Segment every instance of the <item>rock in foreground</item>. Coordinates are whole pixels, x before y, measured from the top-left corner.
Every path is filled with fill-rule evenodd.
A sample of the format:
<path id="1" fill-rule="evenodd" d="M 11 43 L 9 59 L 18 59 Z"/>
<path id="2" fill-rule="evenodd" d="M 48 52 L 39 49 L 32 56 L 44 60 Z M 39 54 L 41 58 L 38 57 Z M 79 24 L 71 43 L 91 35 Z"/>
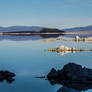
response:
<path id="1" fill-rule="evenodd" d="M 69 63 L 67 64 L 62 68 L 64 69 L 58 70 L 53 69 L 55 68 L 51 69 L 52 70 L 48 73 L 47 77 L 51 84 L 53 85 L 57 83 L 62 84 L 66 84 L 73 83 L 71 84 L 76 83 L 81 83 L 90 84 L 91 83 L 92 85 L 92 69 L 87 68 L 85 67 L 81 67 L 83 66 L 73 63 Z"/>

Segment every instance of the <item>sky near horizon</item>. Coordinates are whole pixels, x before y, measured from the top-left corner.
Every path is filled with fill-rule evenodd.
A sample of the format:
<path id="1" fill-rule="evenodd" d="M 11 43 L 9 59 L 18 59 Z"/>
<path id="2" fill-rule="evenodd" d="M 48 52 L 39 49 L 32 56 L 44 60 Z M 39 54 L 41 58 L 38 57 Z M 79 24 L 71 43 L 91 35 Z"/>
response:
<path id="1" fill-rule="evenodd" d="M 66 28 L 82 26 L 92 25 L 92 0 L 0 0 L 0 26 L 11 26 L 18 25 L 39 26 L 49 27 L 58 28 Z"/>

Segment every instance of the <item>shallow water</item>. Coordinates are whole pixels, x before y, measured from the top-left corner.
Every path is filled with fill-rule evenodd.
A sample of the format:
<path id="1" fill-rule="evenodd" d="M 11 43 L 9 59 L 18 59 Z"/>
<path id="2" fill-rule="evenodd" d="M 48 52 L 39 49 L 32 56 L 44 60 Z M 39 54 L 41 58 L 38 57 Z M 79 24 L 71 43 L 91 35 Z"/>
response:
<path id="1" fill-rule="evenodd" d="M 92 68 L 92 52 L 83 52 L 71 53 L 63 55 L 61 55 L 58 53 L 54 53 L 45 51 L 46 49 L 51 48 L 56 48 L 60 45 L 64 45 L 69 47 L 73 47 L 83 49 L 92 49 L 92 44 L 87 43 L 83 42 L 69 42 L 59 41 L 51 42 L 47 43 L 42 41 L 41 39 L 37 40 L 33 40 L 19 41 L 14 41 L 5 39 L 0 41 L 0 70 L 8 70 L 12 72 L 16 73 L 15 81 L 13 83 L 9 84 L 5 81 L 0 83 L 0 88 L 1 92 L 55 92 L 62 86 L 60 85 L 51 86 L 49 82 L 47 80 L 35 78 L 36 77 L 43 75 L 45 75 L 49 72 L 51 68 L 61 69 L 64 65 L 70 62 L 74 62 L 83 66 L 85 66 L 89 68 Z M 85 92 L 91 92 L 92 90 L 88 90 Z M 75 91 L 74 91 L 72 92 L 77 92 Z M 65 36 L 64 38 L 66 38 Z"/>

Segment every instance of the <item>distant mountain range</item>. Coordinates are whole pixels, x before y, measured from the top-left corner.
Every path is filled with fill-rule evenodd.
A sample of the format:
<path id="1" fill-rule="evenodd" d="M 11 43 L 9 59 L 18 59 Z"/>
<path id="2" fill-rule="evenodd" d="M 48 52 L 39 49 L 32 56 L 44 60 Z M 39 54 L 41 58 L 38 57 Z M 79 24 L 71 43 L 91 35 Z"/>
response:
<path id="1" fill-rule="evenodd" d="M 82 27 L 77 27 L 73 28 L 63 29 L 65 31 L 88 31 L 92 32 L 92 25 L 88 26 Z"/>
<path id="2" fill-rule="evenodd" d="M 45 28 L 45 27 L 31 26 L 12 26 L 8 27 L 0 27 L 0 31 L 3 32 L 8 32 L 21 31 L 39 31 Z M 63 29 L 60 31 L 64 30 L 62 31 L 92 31 L 92 25 L 89 26 L 84 27 L 80 27 L 70 28 Z M 48 28 L 46 29 L 51 29 L 51 31 L 54 29 Z M 57 28 L 57 30 L 58 30 L 58 29 Z M 59 28 L 59 30 L 60 30 L 60 29 Z M 55 31 L 56 31 L 56 30 L 55 29 Z"/>
<path id="3" fill-rule="evenodd" d="M 31 26 L 12 26 L 8 27 L 0 27 L 0 31 L 4 32 L 8 32 L 9 30 L 9 32 L 18 31 L 35 31 L 33 30 L 37 31 L 41 31 L 39 30 L 43 29 L 43 27 Z"/>
<path id="4" fill-rule="evenodd" d="M 61 32 L 59 33 L 66 31 L 67 32 L 74 31 L 72 32 L 81 31 L 87 31 L 92 32 L 92 26 L 80 27 L 66 29 L 58 30 L 60 29 L 50 28 L 41 27 L 33 26 L 13 26 L 9 27 L 0 27 L 0 32 L 8 33 L 11 32 L 9 33 L 15 32 L 19 32 L 19 33 L 23 32 L 21 33 L 25 32 L 23 33 L 27 32 L 36 33 L 34 32 L 38 33 L 41 32 L 39 33 L 43 32 L 41 33 L 51 32 L 49 33 L 58 32 L 58 33 Z M 10 34 L 8 35 L 3 36 L 5 35 L 1 36 L 0 35 L 0 40 L 8 39 L 11 40 L 20 41 L 24 40 L 22 41 L 27 40 L 35 40 L 49 38 L 56 38 L 62 35 L 63 36 L 62 34 L 52 34 L 54 35 L 50 34 L 45 34 L 33 35 L 27 36 L 29 35 L 25 36 L 27 35 L 23 36 L 21 35 L 20 37 L 20 33 L 18 36 L 14 35 L 15 36 L 10 36 Z M 80 34 L 80 37 L 86 37 L 89 35 L 85 35 L 81 36 Z M 66 35 L 68 36 L 75 37 L 75 35 Z"/>

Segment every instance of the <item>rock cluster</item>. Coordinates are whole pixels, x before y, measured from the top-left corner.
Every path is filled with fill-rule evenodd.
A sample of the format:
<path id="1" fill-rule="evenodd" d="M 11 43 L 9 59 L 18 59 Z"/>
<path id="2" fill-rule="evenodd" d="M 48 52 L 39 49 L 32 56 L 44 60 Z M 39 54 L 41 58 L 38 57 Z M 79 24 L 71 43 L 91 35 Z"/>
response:
<path id="1" fill-rule="evenodd" d="M 77 83 L 92 83 L 92 69 L 87 68 L 85 67 L 81 67 L 83 66 L 73 63 L 69 63 L 67 64 L 62 68 L 64 69 L 59 70 L 55 70 L 53 67 L 51 70 L 48 74 L 47 77 L 51 84 L 53 84 L 60 83 L 60 84 L 64 83 L 68 84 L 66 83 L 74 83 L 72 82 Z"/>
<path id="2" fill-rule="evenodd" d="M 4 82 L 2 81 L 6 80 L 9 84 L 10 83 L 14 81 L 13 77 L 16 76 L 14 73 L 6 71 L 0 71 L 0 81 Z"/>

